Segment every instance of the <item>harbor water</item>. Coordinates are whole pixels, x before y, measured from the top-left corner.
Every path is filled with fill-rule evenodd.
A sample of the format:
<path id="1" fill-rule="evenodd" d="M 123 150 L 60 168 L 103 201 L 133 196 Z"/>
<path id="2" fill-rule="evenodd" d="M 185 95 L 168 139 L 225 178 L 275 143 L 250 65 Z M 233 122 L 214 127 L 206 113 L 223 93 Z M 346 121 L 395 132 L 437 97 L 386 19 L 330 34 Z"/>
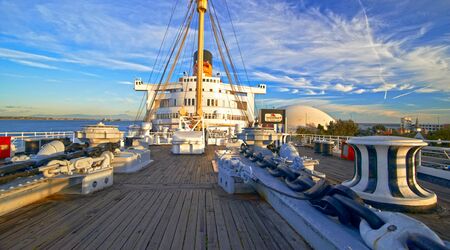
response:
<path id="1" fill-rule="evenodd" d="M 0 120 L 0 132 L 37 132 L 60 131 L 76 131 L 81 130 L 84 126 L 96 124 L 101 121 L 95 120 Z M 109 125 L 113 125 L 118 126 L 120 131 L 126 131 L 129 125 L 131 125 L 135 122 L 131 121 L 113 121 L 109 122 L 103 122 L 104 124 Z"/>

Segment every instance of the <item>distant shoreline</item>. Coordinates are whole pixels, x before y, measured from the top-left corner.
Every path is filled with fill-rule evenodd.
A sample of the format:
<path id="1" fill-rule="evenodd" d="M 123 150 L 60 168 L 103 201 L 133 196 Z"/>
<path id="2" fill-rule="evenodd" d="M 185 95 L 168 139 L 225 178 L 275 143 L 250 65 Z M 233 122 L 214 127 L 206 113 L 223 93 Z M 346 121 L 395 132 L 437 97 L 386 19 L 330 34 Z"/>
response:
<path id="1" fill-rule="evenodd" d="M 50 117 L 16 117 L 2 116 L 4 117 L 0 117 L 0 120 L 43 120 L 47 121 L 51 120 L 58 121 L 100 121 L 113 122 L 124 121 L 126 120 L 116 119 L 103 119 L 83 118 L 70 118 Z"/>

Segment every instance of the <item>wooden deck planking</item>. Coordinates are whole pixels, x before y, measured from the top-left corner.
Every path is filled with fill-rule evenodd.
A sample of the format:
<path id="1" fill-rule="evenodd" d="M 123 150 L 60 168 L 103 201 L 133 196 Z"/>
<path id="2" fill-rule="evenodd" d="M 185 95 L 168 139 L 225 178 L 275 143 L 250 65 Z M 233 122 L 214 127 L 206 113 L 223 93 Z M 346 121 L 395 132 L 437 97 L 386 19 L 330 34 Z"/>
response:
<path id="1" fill-rule="evenodd" d="M 161 217 L 156 221 L 152 225 L 151 230 L 152 234 L 144 234 L 145 237 L 141 238 L 137 246 L 138 249 L 142 249 L 146 248 L 151 249 L 157 249 L 159 246 L 166 230 L 169 221 L 172 216 L 173 211 L 179 206 L 180 202 L 180 197 L 182 199 L 186 193 L 181 191 L 182 192 L 175 192 L 172 198 Z"/>
<path id="2" fill-rule="evenodd" d="M 215 216 L 214 212 L 213 203 L 212 193 L 208 190 L 206 193 L 206 203 L 205 207 L 206 219 L 207 239 L 207 249 L 219 249 L 219 246 L 217 240 L 218 236 L 217 235 L 217 228 L 215 222 Z"/>
<path id="3" fill-rule="evenodd" d="M 238 209 L 236 203 L 236 201 L 230 201 L 232 202 L 227 202 L 227 206 L 228 205 L 233 218 L 236 225 L 237 232 L 239 236 L 241 245 L 242 245 L 244 249 L 257 249 L 254 245 L 247 229 L 244 221 L 241 214 Z"/>
<path id="4" fill-rule="evenodd" d="M 95 249 L 254 249 L 295 249 L 309 248 L 295 231 L 266 203 L 256 195 L 228 195 L 216 185 L 217 178 L 211 166 L 211 161 L 214 156 L 214 147 L 208 147 L 205 156 L 172 156 L 167 146 L 151 147 L 154 162 L 149 167 L 138 173 L 114 175 L 114 187 L 86 196 L 74 195 L 55 195 L 0 218 L 0 249 L 38 248 L 63 249 L 80 248 Z M 292 238 L 302 241 L 301 245 Z M 277 243 L 278 239 L 286 242 Z"/>
<path id="5" fill-rule="evenodd" d="M 418 181 L 421 186 L 436 193 L 438 197 L 438 208 L 434 213 L 428 214 L 417 214 L 409 213 L 408 215 L 417 219 L 424 223 L 439 235 L 444 240 L 450 241 L 450 190 L 449 188 L 419 179 Z M 305 155 L 319 160 L 320 164 L 316 168 L 316 170 L 325 173 L 328 179 L 335 183 L 339 183 L 352 178 L 354 170 L 354 161 L 343 160 L 337 157 L 329 157 L 314 153 L 312 149 L 303 147 L 298 147 L 300 155 Z"/>
<path id="6" fill-rule="evenodd" d="M 206 249 L 207 242 L 207 238 L 206 213 L 206 192 L 202 190 L 203 191 L 199 191 L 199 196 L 198 205 L 196 233 L 195 240 L 195 249 Z"/>
<path id="7" fill-rule="evenodd" d="M 146 200 L 143 207 L 146 208 L 150 208 L 147 210 L 142 208 L 138 206 L 138 211 L 135 217 L 128 223 L 123 223 L 127 226 L 121 231 L 117 230 L 115 231 L 118 235 L 112 233 L 102 246 L 109 249 L 120 249 L 130 237 L 136 228 L 136 227 L 144 218 L 147 213 L 155 203 L 159 204 L 162 200 L 161 193 L 156 191 L 152 193 L 150 199 Z"/>
<path id="8" fill-rule="evenodd" d="M 195 241 L 197 228 L 198 204 L 199 198 L 199 191 L 197 190 L 193 190 L 192 193 L 192 198 L 190 203 L 190 207 L 188 209 L 188 213 L 186 216 L 186 226 L 184 232 L 180 232 L 179 234 L 183 235 L 182 241 L 182 245 L 179 245 L 179 243 L 176 243 L 172 244 L 171 249 L 194 249 L 195 245 Z"/>
<path id="9" fill-rule="evenodd" d="M 242 242 L 241 244 L 241 240 L 239 237 L 239 232 L 235 223 L 229 206 L 229 202 L 222 202 L 221 206 L 220 206 L 223 212 L 223 216 L 228 219 L 224 220 L 227 232 L 230 240 L 230 244 L 232 249 L 243 249 Z"/>
<path id="10" fill-rule="evenodd" d="M 153 206 L 151 208 L 144 218 L 137 226 L 133 233 L 124 244 L 123 249 L 134 249 L 139 242 L 143 241 L 148 242 L 147 239 L 151 239 L 152 234 L 156 227 L 156 225 L 161 217 L 164 211 L 173 197 L 174 193 L 170 191 L 170 193 L 160 196 L 164 198 L 163 199 L 160 204 L 156 204 Z"/>
<path id="11" fill-rule="evenodd" d="M 42 218 L 39 222 L 33 225 L 27 221 L 23 221 L 24 227 L 20 230 L 11 235 L 9 239 L 1 240 L 5 244 L 0 244 L 2 247 L 9 248 L 20 248 L 29 244 L 36 246 L 42 245 L 45 241 L 50 242 L 59 237 L 68 233 L 73 227 L 77 226 L 76 222 L 82 222 L 83 220 L 95 215 L 98 210 L 96 209 L 102 209 L 115 200 L 111 199 L 98 199 L 91 201 L 93 202 L 87 206 L 87 199 L 83 201 L 86 203 L 77 203 L 73 200 L 69 202 L 77 208 L 67 214 L 64 206 L 61 206 L 59 210 L 55 210 L 49 218 Z M 76 218 L 71 215 L 77 214 Z M 55 229 L 58 231 L 55 233 Z"/>

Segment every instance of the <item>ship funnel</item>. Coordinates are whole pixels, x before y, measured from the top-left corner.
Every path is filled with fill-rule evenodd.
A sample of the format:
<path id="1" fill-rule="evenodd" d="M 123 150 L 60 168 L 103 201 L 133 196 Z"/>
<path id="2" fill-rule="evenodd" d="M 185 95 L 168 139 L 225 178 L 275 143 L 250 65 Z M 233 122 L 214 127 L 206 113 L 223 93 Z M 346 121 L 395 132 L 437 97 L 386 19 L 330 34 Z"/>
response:
<path id="1" fill-rule="evenodd" d="M 213 57 L 211 52 L 207 50 L 204 50 L 204 56 L 203 69 L 203 73 L 207 76 L 211 77 L 212 75 L 212 71 Z M 197 50 L 194 54 L 194 68 L 193 73 L 194 71 L 196 75 L 197 69 L 197 64 L 198 52 Z"/>

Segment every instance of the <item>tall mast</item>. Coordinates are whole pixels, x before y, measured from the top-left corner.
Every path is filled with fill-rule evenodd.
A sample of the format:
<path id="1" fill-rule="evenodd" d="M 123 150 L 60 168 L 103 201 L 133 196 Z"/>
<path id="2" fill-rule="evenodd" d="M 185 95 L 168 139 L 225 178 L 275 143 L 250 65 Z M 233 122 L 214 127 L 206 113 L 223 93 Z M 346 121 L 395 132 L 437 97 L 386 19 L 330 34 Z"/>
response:
<path id="1" fill-rule="evenodd" d="M 196 95 L 196 115 L 202 117 L 203 114 L 202 109 L 202 89 L 203 75 L 204 41 L 204 14 L 207 9 L 207 0 L 197 0 L 197 10 L 199 14 L 198 40 L 197 73 L 197 81 L 196 88 L 197 86 Z"/>

